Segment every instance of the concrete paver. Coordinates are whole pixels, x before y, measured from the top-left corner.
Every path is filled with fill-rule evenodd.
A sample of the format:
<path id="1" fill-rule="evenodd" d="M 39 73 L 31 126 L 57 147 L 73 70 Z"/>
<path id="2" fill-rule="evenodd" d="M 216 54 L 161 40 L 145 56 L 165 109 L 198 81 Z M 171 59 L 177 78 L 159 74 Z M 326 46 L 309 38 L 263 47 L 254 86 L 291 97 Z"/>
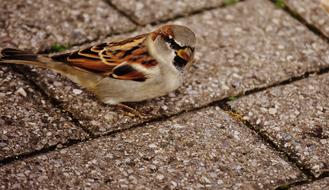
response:
<path id="1" fill-rule="evenodd" d="M 36 51 L 40 50 L 44 50 L 55 44 L 70 45 L 93 40 L 101 36 L 107 36 L 113 33 L 123 32 L 131 30 L 135 27 L 128 19 L 121 15 L 102 0 L 59 0 L 55 1 L 51 0 L 2 0 L 0 6 L 0 48 L 9 45 Z"/>
<path id="2" fill-rule="evenodd" d="M 202 188 L 211 189 L 270 189 L 287 182 L 303 179 L 303 175 L 299 170 L 282 159 L 259 139 L 255 133 L 233 120 L 218 108 L 212 107 L 194 112 L 185 114 L 160 123 L 153 123 L 146 126 L 137 128 L 87 142 L 15 163 L 3 166 L 0 170 L 2 177 L 0 181 L 0 187 L 4 189 L 25 188 L 39 189 L 48 188 L 67 189 L 76 187 L 98 189 L 198 189 Z"/>
<path id="3" fill-rule="evenodd" d="M 329 14 L 321 4 L 321 0 L 285 0 L 285 1 L 287 5 L 293 12 L 297 13 L 302 17 L 310 24 L 318 28 L 324 34 L 329 38 Z"/>
<path id="4" fill-rule="evenodd" d="M 28 85 L 22 78 L 15 74 L 9 69 L 1 65 L 0 70 L 0 124 L 1 128 L 0 133 L 0 160 L 36 150 L 55 145 L 68 142 L 70 140 L 76 140 L 85 138 L 87 135 L 79 128 L 75 126 L 64 118 L 59 111 L 50 106 L 41 95 Z"/>
<path id="5" fill-rule="evenodd" d="M 256 88 L 265 87 L 305 73 L 329 67 L 329 45 L 282 9 L 277 9 L 270 1 L 250 0 L 227 7 L 221 7 L 225 0 L 196 1 L 192 0 L 145 1 L 91 0 L 82 1 L 20 0 L 14 1 L 4 0 L 0 4 L 0 47 L 11 46 L 38 51 L 48 50 L 54 44 L 72 45 L 80 44 L 117 33 L 125 33 L 137 27 L 123 15 L 127 15 L 140 25 L 153 24 L 172 19 L 174 23 L 186 25 L 196 32 L 198 39 L 196 63 L 187 75 L 184 85 L 176 91 L 166 96 L 143 102 L 129 104 L 147 117 L 141 119 L 115 107 L 102 104 L 91 95 L 61 76 L 42 69 L 23 69 L 25 75 L 32 80 L 52 98 L 59 100 L 64 111 L 68 111 L 85 127 L 96 134 L 118 131 L 118 133 L 84 142 L 62 149 L 35 156 L 27 154 L 41 149 L 84 139 L 89 136 L 72 123 L 24 78 L 10 67 L 0 65 L 0 163 L 5 164 L 0 166 L 0 189 L 45 188 L 68 189 L 77 187 L 99 189 L 269 189 L 306 179 L 305 175 L 292 163 L 288 163 L 260 139 L 258 134 L 234 120 L 220 109 L 212 106 L 124 131 L 118 130 L 153 119 L 193 109 L 230 96 L 234 96 Z M 293 157 L 305 168 L 321 179 L 302 185 L 297 185 L 292 189 L 324 189 L 328 187 L 328 175 L 329 136 L 328 109 L 329 73 L 315 76 L 283 86 L 279 86 L 232 101 L 230 105 L 242 114 L 246 120 L 266 134 L 268 138 Z M 319 1 L 286 0 L 288 7 L 324 33 L 328 37 L 328 13 L 318 5 Z M 158 26 L 146 26 L 133 33 L 115 37 L 124 37 L 152 30 Z M 14 157 L 25 154 L 29 157 L 12 162 Z M 181 16 L 186 18 L 173 19 Z"/>
<path id="6" fill-rule="evenodd" d="M 168 0 L 164 1 L 160 0 L 128 0 L 124 1 L 118 0 L 107 0 L 116 7 L 123 12 L 129 15 L 139 24 L 144 25 L 153 22 L 157 22 L 161 20 L 164 20 L 179 16 L 185 15 L 193 12 L 208 8 L 218 7 L 223 4 L 224 0 L 205 0 L 201 1 L 195 0 Z"/>
<path id="7" fill-rule="evenodd" d="M 269 89 L 262 92 L 243 97 L 231 103 L 232 108 L 242 113 L 253 125 L 266 133 L 271 140 L 288 151 L 291 154 L 298 158 L 298 161 L 303 164 L 306 168 L 310 169 L 315 176 L 319 176 L 321 173 L 329 171 L 329 119 L 329 101 L 329 73 L 324 75 L 311 77 L 294 83 Z"/>
<path id="8" fill-rule="evenodd" d="M 187 25 L 195 31 L 198 37 L 198 46 L 196 52 L 196 65 L 186 74 L 186 80 L 183 86 L 169 95 L 140 103 L 130 105 L 149 118 L 160 117 L 164 115 L 171 115 L 186 110 L 206 105 L 211 102 L 239 94 L 251 89 L 267 86 L 302 74 L 307 71 L 315 71 L 321 68 L 329 66 L 329 45 L 283 11 L 277 8 L 270 2 L 259 0 L 249 0 L 226 8 L 214 10 L 179 20 L 175 23 Z M 104 105 L 98 101 L 91 95 L 82 90 L 71 82 L 52 72 L 39 69 L 35 69 L 36 75 L 29 76 L 44 89 L 49 96 L 54 97 L 63 102 L 63 107 L 77 117 L 81 123 L 95 133 L 105 133 L 134 125 L 146 121 L 128 115 L 116 107 Z M 148 27 L 141 31 L 151 31 Z"/>
<path id="9" fill-rule="evenodd" d="M 329 177 L 327 177 L 322 179 L 311 183 L 299 186 L 294 186 L 296 187 L 291 188 L 291 190 L 311 190 L 309 189 L 316 190 L 324 190 L 329 189 Z"/>

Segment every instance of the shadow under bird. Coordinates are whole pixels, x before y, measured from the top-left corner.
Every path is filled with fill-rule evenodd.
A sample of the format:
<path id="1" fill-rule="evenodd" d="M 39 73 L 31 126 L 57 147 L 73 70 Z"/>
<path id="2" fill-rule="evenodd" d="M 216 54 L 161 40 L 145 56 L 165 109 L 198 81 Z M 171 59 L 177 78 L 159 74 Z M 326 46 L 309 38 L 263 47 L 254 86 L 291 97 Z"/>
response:
<path id="1" fill-rule="evenodd" d="M 118 41 L 103 43 L 93 46 L 68 53 L 49 56 L 37 54 L 33 54 L 19 50 L 9 48 L 1 50 L 0 63 L 19 64 L 33 65 L 39 67 L 46 68 L 61 74 L 96 95 L 100 100 L 106 104 L 116 105 L 125 102 L 135 102 L 162 96 L 176 89 L 182 84 L 184 71 L 192 64 L 196 39 L 195 35 L 188 27 L 177 25 L 164 25 L 155 31 Z"/>

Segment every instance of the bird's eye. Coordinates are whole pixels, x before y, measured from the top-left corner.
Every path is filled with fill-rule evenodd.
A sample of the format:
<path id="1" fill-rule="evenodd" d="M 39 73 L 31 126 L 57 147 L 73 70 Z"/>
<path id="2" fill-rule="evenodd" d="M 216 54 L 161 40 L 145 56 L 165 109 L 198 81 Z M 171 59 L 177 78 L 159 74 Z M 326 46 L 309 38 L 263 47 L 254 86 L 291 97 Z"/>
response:
<path id="1" fill-rule="evenodd" d="M 163 38 L 165 42 L 167 42 L 170 46 L 172 49 L 177 50 L 184 48 L 182 47 L 178 44 L 176 42 L 171 36 L 167 36 Z"/>

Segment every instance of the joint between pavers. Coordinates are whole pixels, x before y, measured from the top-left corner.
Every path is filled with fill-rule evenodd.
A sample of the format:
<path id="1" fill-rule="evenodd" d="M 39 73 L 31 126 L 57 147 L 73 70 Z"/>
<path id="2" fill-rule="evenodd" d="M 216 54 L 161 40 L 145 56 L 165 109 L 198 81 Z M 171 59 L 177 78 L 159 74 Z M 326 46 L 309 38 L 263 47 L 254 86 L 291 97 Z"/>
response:
<path id="1" fill-rule="evenodd" d="M 178 19 L 193 16 L 199 14 L 201 14 L 207 11 L 209 11 L 226 7 L 232 5 L 225 5 L 224 3 L 222 4 L 217 6 L 205 8 L 199 10 L 193 11 L 187 14 L 179 14 L 173 17 L 165 19 L 159 19 L 159 20 L 148 23 L 149 25 L 153 26 L 166 23 L 170 21 L 174 21 Z M 146 25 L 148 24 L 144 24 L 144 26 Z"/>
<path id="2" fill-rule="evenodd" d="M 67 143 L 63 148 L 67 148 L 68 147 L 79 143 L 86 142 L 96 139 L 100 137 L 105 137 L 114 135 L 128 130 L 132 130 L 136 128 L 145 126 L 147 124 L 164 121 L 173 117 L 179 116 L 185 113 L 189 113 L 198 111 L 202 109 L 210 107 L 217 106 L 221 108 L 225 111 L 225 106 L 231 109 L 227 102 L 231 101 L 229 96 L 225 98 L 211 102 L 208 104 L 188 110 L 183 110 L 177 113 L 154 118 L 132 126 L 126 128 L 120 129 L 106 133 L 100 134 L 95 134 L 85 128 L 79 123 L 78 119 L 75 120 L 76 117 L 70 116 L 73 121 L 74 119 L 75 123 L 83 129 L 83 130 L 89 134 L 89 138 L 82 140 L 76 140 L 75 142 L 71 141 L 71 143 Z M 322 74 L 329 73 L 329 67 L 320 70 L 316 72 L 308 72 L 301 76 L 291 78 L 281 82 L 266 87 L 253 89 L 245 92 L 234 97 L 238 98 L 247 95 L 263 91 L 270 88 L 282 85 L 286 85 L 299 80 L 306 78 L 312 74 L 318 74 L 318 75 Z M 55 149 L 49 147 L 39 151 L 35 151 L 28 154 L 21 155 L 15 156 L 11 158 L 5 159 L 5 161 L 0 161 L 0 166 L 3 162 L 6 164 L 16 160 L 24 160 L 24 159 L 34 155 L 38 155 L 43 153 L 47 153 Z M 48 99 L 54 99 L 55 103 L 54 102 L 51 104 L 55 104 L 56 107 L 62 103 L 55 99 L 50 97 L 36 84 L 27 77 L 24 77 L 32 83 L 35 88 L 39 91 Z M 234 113 L 234 119 L 239 121 L 239 122 L 243 121 L 241 116 L 232 110 L 231 111 L 231 117 Z M 19 72 L 19 74 L 26 73 L 32 74 L 31 70 L 25 67 Z M 61 112 L 66 113 L 72 115 L 71 113 L 64 110 L 60 107 Z"/>
<path id="3" fill-rule="evenodd" d="M 272 84 L 267 86 L 251 89 L 241 93 L 235 96 L 233 96 L 233 99 L 236 99 L 245 96 L 260 92 L 264 91 L 271 88 L 287 85 L 291 83 L 295 82 L 308 78 L 313 75 L 322 75 L 328 73 L 329 73 L 329 67 L 325 67 L 323 68 L 311 71 L 304 72 L 304 74 L 300 74 L 302 75 L 292 77 L 277 83 Z M 231 101 L 231 97 L 227 97 L 222 100 L 225 102 Z"/>
<path id="4" fill-rule="evenodd" d="M 167 120 L 173 117 L 179 116 L 185 113 L 190 112 L 188 113 L 196 112 L 207 107 L 212 107 L 214 103 L 212 103 L 190 110 L 182 110 L 182 111 L 175 114 L 169 115 L 165 115 L 161 117 L 157 117 L 132 126 L 126 128 L 120 129 L 106 133 L 100 134 L 93 134 L 91 131 L 91 135 L 88 138 L 80 140 L 68 139 L 67 143 L 53 145 L 43 149 L 34 151 L 28 153 L 24 153 L 19 155 L 8 157 L 2 160 L 0 160 L 0 168 L 4 166 L 14 162 L 23 161 L 31 157 L 38 156 L 44 154 L 46 154 L 53 151 L 58 150 L 64 149 L 77 144 L 91 141 L 101 137 L 105 137 L 114 136 L 118 133 L 125 132 L 123 131 L 133 130 L 137 128 L 145 126 L 145 125 L 159 122 Z M 37 84 L 32 84 L 37 86 L 37 90 L 41 90 L 40 89 Z M 27 77 L 27 80 L 31 81 Z M 58 145 L 62 145 L 59 148 Z M 45 97 L 48 98 L 47 94 Z M 31 71 L 26 71 L 29 72 L 33 72 Z M 27 68 L 24 69 L 28 70 Z M 21 74 L 20 72 L 17 73 Z M 44 93 L 46 92 L 41 92 Z"/>
<path id="5" fill-rule="evenodd" d="M 287 149 L 280 145 L 275 144 L 272 139 L 265 134 L 261 129 L 259 129 L 251 124 L 250 122 L 243 118 L 244 116 L 240 113 L 235 110 L 227 103 L 228 101 L 226 102 L 222 102 L 217 105 L 236 121 L 243 124 L 244 125 L 256 133 L 264 143 L 264 144 L 268 145 L 271 149 L 279 153 L 278 155 L 284 160 L 291 164 L 296 166 L 307 178 L 307 180 L 312 180 L 316 179 L 311 170 L 309 169 L 301 163 L 299 161 L 297 156 L 293 154 L 293 151 L 287 151 Z M 294 183 L 298 183 L 298 181 L 296 182 L 292 182 Z"/>
<path id="6" fill-rule="evenodd" d="M 205 105 L 189 110 L 183 110 L 175 114 L 167 115 L 160 117 L 154 118 L 143 122 L 139 124 L 133 125 L 127 128 L 121 129 L 98 135 L 91 132 L 89 132 L 90 138 L 82 140 L 77 140 L 69 139 L 68 143 L 62 144 L 62 148 L 58 148 L 58 144 L 53 146 L 48 147 L 40 150 L 7 158 L 0 161 L 0 167 L 6 165 L 15 161 L 21 161 L 33 156 L 44 154 L 56 150 L 67 148 L 73 145 L 86 142 L 102 137 L 111 136 L 116 134 L 122 132 L 144 126 L 147 124 L 164 121 L 173 117 L 175 117 L 183 114 L 189 112 L 189 113 L 198 111 L 205 108 L 216 106 L 221 108 L 225 111 L 229 110 L 230 116 L 234 115 L 234 119 L 240 122 L 246 122 L 248 121 L 243 121 L 242 116 L 237 113 L 226 103 L 230 101 L 230 97 L 227 97 L 220 100 L 215 101 Z M 253 89 L 237 96 L 237 98 L 250 94 L 256 93 L 276 86 L 289 84 L 297 80 L 300 80 L 306 78 L 312 74 L 324 74 L 329 72 L 329 67 L 321 70 L 317 72 L 310 72 L 298 77 L 295 77 L 279 83 L 269 86 L 262 88 Z M 48 96 L 41 88 L 30 79 L 24 75 L 24 76 L 36 89 L 42 93 L 48 101 L 52 99 L 56 102 L 55 107 L 63 113 L 70 114 L 61 107 L 56 106 L 62 104 L 57 100 Z M 16 71 L 20 74 L 25 73 L 33 74 L 31 70 L 23 66 L 25 68 L 17 68 Z M 329 175 L 328 173 L 323 173 L 318 178 L 323 178 Z M 82 127 L 76 118 L 77 127 L 78 126 Z M 302 182 L 295 182 L 292 184 L 299 184 Z M 70 116 L 73 121 L 74 117 Z M 250 122 L 248 126 L 252 126 Z M 254 130 L 255 131 L 254 127 L 250 127 Z M 311 178 L 314 175 L 310 174 Z M 84 132 L 86 130 L 83 128 Z M 51 103 L 54 104 L 54 102 Z"/>
<path id="7" fill-rule="evenodd" d="M 5 158 L 6 159 L 0 160 L 0 168 L 4 166 L 12 163 L 15 162 L 23 161 L 28 158 L 45 154 L 52 152 L 52 151 L 64 149 L 80 143 L 83 143 L 91 141 L 101 137 L 105 137 L 114 136 L 118 133 L 134 129 L 145 126 L 145 125 L 160 122 L 182 114 L 186 112 L 185 110 L 176 114 L 160 117 L 145 121 L 139 124 L 134 125 L 130 127 L 113 131 L 107 133 L 96 135 L 93 134 L 88 138 L 80 140 L 68 139 L 67 143 L 62 144 L 58 144 L 44 148 L 34 151 L 17 155 Z M 189 112 L 197 111 L 204 108 L 205 107 L 201 107 L 193 110 L 190 110 Z M 59 148 L 58 145 L 62 145 Z"/>
<path id="8" fill-rule="evenodd" d="M 109 0 L 104 0 L 104 2 L 110 6 L 120 14 L 127 18 L 127 19 L 137 26 L 142 26 L 141 24 L 128 14 L 120 9 Z"/>
<path id="9" fill-rule="evenodd" d="M 242 2 L 246 0 L 239 0 L 236 2 L 232 4 L 228 4 L 224 2 L 223 2 L 219 5 L 211 7 L 205 8 L 203 8 L 199 10 L 192 11 L 186 14 L 179 14 L 175 16 L 169 18 L 163 19 L 159 19 L 159 20 L 148 23 L 142 24 L 144 23 L 139 23 L 138 20 L 133 17 L 132 17 L 125 12 L 120 9 L 109 0 L 105 0 L 105 2 L 111 6 L 114 9 L 127 18 L 133 23 L 138 26 L 144 26 L 149 25 L 153 26 L 166 23 L 170 21 L 174 21 L 178 19 L 193 16 L 199 14 L 201 14 L 206 11 L 209 11 L 221 8 L 223 8 L 235 5 L 236 4 Z"/>
<path id="10" fill-rule="evenodd" d="M 180 14 L 170 18 L 164 19 L 160 19 L 160 20 L 149 23 L 152 26 L 165 23 L 167 22 L 176 20 L 181 18 L 188 17 L 196 15 L 201 14 L 207 11 L 212 11 L 212 10 L 225 8 L 231 6 L 233 6 L 246 0 L 240 0 L 233 4 L 227 4 L 224 2 L 221 4 L 220 5 L 206 8 L 203 8 L 199 10 L 193 11 L 187 14 Z"/>
<path id="11" fill-rule="evenodd" d="M 53 108 L 60 110 L 60 111 L 64 118 L 65 118 L 69 121 L 70 121 L 75 125 L 80 128 L 86 133 L 87 133 L 90 138 L 92 138 L 94 135 L 89 129 L 85 127 L 80 124 L 78 119 L 74 117 L 72 113 L 68 111 L 65 111 L 63 107 L 61 102 L 54 98 L 49 96 L 48 95 L 42 88 L 31 79 L 27 76 L 32 75 L 33 75 L 33 72 L 26 66 L 19 65 L 21 66 L 19 66 L 13 65 L 10 66 L 15 69 L 12 69 L 19 74 L 27 80 L 31 86 L 33 88 L 37 91 L 40 92 L 47 102 L 51 104 Z"/>
<path id="12" fill-rule="evenodd" d="M 300 22 L 301 24 L 305 26 L 312 32 L 316 35 L 320 37 L 320 38 L 324 40 L 328 43 L 329 43 L 329 38 L 327 38 L 325 34 L 315 26 L 312 24 L 308 22 L 298 13 L 294 11 L 288 6 L 287 5 L 283 0 L 282 2 L 284 5 L 281 9 L 285 11 L 287 13 L 293 18 Z M 268 0 L 270 1 L 274 4 L 278 1 L 276 0 Z"/>
<path id="13" fill-rule="evenodd" d="M 304 185 L 310 184 L 312 183 L 323 179 L 329 177 L 329 171 L 323 173 L 318 177 L 312 179 L 308 179 L 300 181 L 290 183 L 282 185 L 279 186 L 274 189 L 276 190 L 286 190 L 292 188 L 292 187 L 296 187 Z"/>
<path id="14" fill-rule="evenodd" d="M 39 150 L 35 151 L 25 154 L 14 156 L 0 161 L 0 166 L 4 164 L 8 164 L 14 161 L 19 161 L 23 160 L 32 156 L 50 152 L 56 149 L 60 149 L 68 147 L 76 144 L 90 141 L 101 137 L 114 135 L 118 133 L 144 126 L 149 123 L 160 122 L 185 113 L 188 112 L 193 112 L 209 107 L 218 106 L 222 108 L 230 101 L 230 97 L 228 97 L 215 101 L 209 103 L 205 105 L 188 110 L 183 110 L 175 114 L 164 115 L 164 116 L 154 118 L 132 126 L 126 128 L 113 131 L 108 133 L 102 134 L 97 135 L 86 129 L 79 123 L 79 120 L 72 116 L 72 112 L 66 111 L 61 107 L 62 103 L 54 98 L 47 95 L 42 89 L 39 85 L 38 85 L 25 74 L 32 75 L 35 73 L 25 66 L 11 66 L 15 68 L 16 72 L 23 76 L 31 83 L 32 87 L 38 91 L 44 96 L 46 100 L 50 102 L 55 108 L 60 110 L 64 115 L 69 116 L 73 120 L 72 122 L 83 129 L 88 135 L 89 133 L 89 138 L 82 140 L 69 140 L 69 143 L 61 144 L 64 146 L 61 148 L 57 147 L 59 144 Z M 261 88 L 252 89 L 236 96 L 238 98 L 247 95 L 259 92 L 277 86 L 289 84 L 296 81 L 301 80 L 310 76 L 314 74 L 321 75 L 329 72 L 329 67 L 328 67 L 313 71 L 307 72 L 300 76 L 294 77 L 278 83 Z M 242 118 L 241 116 L 235 114 L 236 118 L 235 119 L 239 117 Z M 323 174 L 325 176 L 329 174 Z"/>
<path id="15" fill-rule="evenodd" d="M 43 154 L 48 153 L 55 150 L 61 149 L 72 146 L 73 145 L 87 141 L 88 140 L 82 140 L 68 139 L 66 143 L 53 145 L 46 148 L 43 148 L 39 150 L 21 154 L 8 157 L 1 160 L 0 161 L 0 168 L 11 163 L 25 160 L 25 159 Z M 62 147 L 60 148 L 57 146 L 61 145 Z"/>

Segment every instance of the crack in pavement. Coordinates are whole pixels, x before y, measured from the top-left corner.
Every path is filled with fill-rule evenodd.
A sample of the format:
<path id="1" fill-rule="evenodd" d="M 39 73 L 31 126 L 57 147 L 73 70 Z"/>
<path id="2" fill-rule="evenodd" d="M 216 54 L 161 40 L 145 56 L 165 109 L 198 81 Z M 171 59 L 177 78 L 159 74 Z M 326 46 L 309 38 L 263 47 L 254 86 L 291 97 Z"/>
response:
<path id="1" fill-rule="evenodd" d="M 192 16 L 203 13 L 204 12 L 213 10 L 218 9 L 225 8 L 231 6 L 233 6 L 244 1 L 246 0 L 238 0 L 237 2 L 230 4 L 223 2 L 219 5 L 205 8 L 202 8 L 198 10 L 192 11 L 188 13 L 184 14 L 180 14 L 170 17 L 171 18 L 161 19 L 145 24 L 143 24 L 139 23 L 136 19 L 132 17 L 122 10 L 120 9 L 109 0 L 103 0 L 108 4 L 114 9 L 131 21 L 133 23 L 137 25 L 138 26 L 142 26 L 150 25 L 152 26 L 165 23 L 176 20 L 180 18 L 183 18 Z"/>
<path id="2" fill-rule="evenodd" d="M 0 161 L 0 167 L 16 161 L 21 161 L 26 159 L 32 156 L 35 156 L 43 154 L 48 153 L 54 150 L 58 150 L 72 146 L 78 144 L 94 140 L 100 137 L 106 137 L 115 135 L 116 133 L 120 133 L 129 130 L 133 130 L 136 128 L 145 126 L 146 124 L 155 123 L 159 122 L 164 121 L 173 117 L 179 116 L 187 112 L 194 112 L 202 109 L 208 107 L 215 106 L 219 106 L 225 111 L 222 105 L 226 105 L 231 99 L 228 95 L 228 97 L 215 101 L 211 102 L 208 104 L 189 110 L 183 110 L 175 114 L 156 117 L 152 119 L 147 120 L 140 123 L 126 128 L 113 131 L 103 134 L 96 135 L 89 131 L 88 134 L 90 133 L 90 137 L 86 139 L 82 140 L 69 140 L 69 143 L 64 143 L 61 148 L 56 147 L 61 144 L 59 144 L 28 153 L 8 157 Z M 329 66 L 318 71 L 307 72 L 300 76 L 291 78 L 281 82 L 265 87 L 252 89 L 235 97 L 239 98 L 246 95 L 252 94 L 266 90 L 271 88 L 288 84 L 307 78 L 311 75 L 320 75 L 324 74 L 329 73 Z M 74 117 L 71 113 L 70 116 L 72 120 L 76 121 L 83 130 L 86 128 L 80 124 L 78 119 L 74 118 Z M 49 96 L 44 92 L 41 94 L 48 100 L 53 98 Z M 37 86 L 37 90 L 43 90 L 39 87 L 36 84 L 31 87 L 35 87 Z M 60 104 L 58 100 L 49 102 L 52 103 Z M 57 105 L 51 105 L 53 106 L 58 109 Z M 62 110 L 62 114 L 67 112 Z M 310 172 L 305 170 L 306 174 Z M 31 79 L 27 79 L 27 80 L 31 82 Z M 257 131 L 255 132 L 261 136 Z M 314 176 L 311 173 L 310 176 Z M 273 149 L 276 150 L 276 148 Z"/>
<path id="3" fill-rule="evenodd" d="M 53 97 L 47 95 L 45 91 L 32 80 L 25 75 L 23 75 L 26 80 L 28 80 L 32 87 L 41 93 L 44 98 L 56 109 L 59 109 L 64 116 L 69 119 L 72 123 L 81 128 L 89 135 L 89 138 L 81 140 L 68 139 L 68 142 L 63 144 L 58 144 L 44 148 L 43 149 L 6 158 L 0 161 L 0 167 L 18 161 L 22 161 L 28 158 L 48 153 L 56 150 L 60 150 L 66 148 L 96 139 L 100 137 L 107 137 L 129 130 L 133 130 L 136 128 L 141 127 L 147 124 L 160 122 L 182 114 L 186 112 L 194 112 L 207 107 L 218 106 L 227 113 L 235 120 L 239 121 L 252 130 L 262 139 L 264 143 L 277 152 L 283 159 L 296 166 L 307 176 L 307 179 L 293 182 L 279 186 L 275 189 L 288 189 L 297 186 L 310 183 L 324 178 L 329 176 L 329 172 L 325 172 L 316 178 L 311 172 L 311 171 L 298 161 L 298 157 L 285 148 L 275 144 L 267 135 L 252 125 L 247 121 L 242 119 L 242 116 L 234 110 L 227 104 L 232 99 L 228 97 L 210 103 L 206 105 L 194 108 L 190 110 L 183 110 L 175 114 L 157 117 L 143 122 L 139 124 L 131 126 L 128 128 L 117 130 L 101 135 L 96 135 L 79 123 L 79 120 L 69 111 L 65 111 L 63 108 L 62 103 Z M 268 86 L 251 89 L 234 97 L 239 98 L 247 95 L 256 93 L 275 87 L 289 84 L 309 77 L 312 75 L 321 75 L 329 72 L 329 66 L 315 71 L 310 71 L 298 76 L 292 77 L 288 79 Z M 301 16 L 291 10 L 289 7 L 285 6 L 283 10 L 296 19 L 304 25 L 315 34 L 329 43 L 329 39 L 319 30 L 314 26 L 305 21 Z M 219 8 L 223 8 L 232 5 L 223 5 L 204 9 L 192 12 L 187 15 L 179 15 L 172 18 L 157 21 L 149 24 L 154 25 L 163 23 L 185 17 L 195 15 L 207 11 Z M 145 25 L 138 24 L 134 19 L 133 23 L 137 26 L 130 31 L 122 33 L 114 33 L 103 38 L 105 38 L 120 34 L 124 34 L 132 32 L 138 29 L 140 27 Z M 22 75 L 22 73 L 34 73 L 27 67 L 14 70 L 16 72 Z M 87 41 L 80 44 L 73 44 L 77 46 L 92 42 L 93 41 Z M 122 14 L 117 8 L 109 3 L 110 5 Z M 133 19 L 124 14 L 129 20 L 133 20 Z M 275 3 L 275 0 L 268 0 L 274 3 Z M 46 51 L 41 53 L 47 53 Z"/>
<path id="4" fill-rule="evenodd" d="M 312 24 L 308 22 L 299 14 L 291 9 L 290 8 L 284 1 L 281 2 L 285 4 L 284 5 L 281 9 L 285 11 L 287 13 L 293 18 L 295 19 L 305 26 L 316 35 L 323 39 L 324 40 L 328 43 L 329 43 L 329 38 L 327 38 L 325 34 L 315 26 Z M 279 0 L 268 0 L 274 4 Z"/>
<path id="5" fill-rule="evenodd" d="M 55 108 L 56 109 L 60 110 L 65 119 L 66 119 L 82 129 L 85 133 L 87 133 L 89 137 L 93 137 L 94 135 L 90 130 L 80 124 L 78 119 L 74 117 L 72 113 L 68 111 L 66 111 L 62 105 L 62 102 L 61 102 L 55 98 L 47 95 L 47 93 L 38 85 L 31 79 L 27 76 L 29 75 L 33 75 L 35 73 L 31 72 L 30 72 L 30 68 L 28 66 L 24 65 L 16 66 L 18 65 L 10 65 L 16 73 L 20 74 L 25 80 L 29 82 L 33 89 L 41 93 L 41 94 L 45 99 L 47 101 L 51 104 L 51 106 Z M 26 73 L 29 73 L 28 75 Z"/>
<path id="6" fill-rule="evenodd" d="M 293 187 L 296 187 L 312 183 L 323 179 L 327 177 L 329 177 L 329 172 L 326 172 L 322 173 L 319 177 L 311 178 L 307 178 L 309 179 L 293 182 L 286 184 L 281 185 L 275 188 L 275 190 L 285 190 L 289 189 Z"/>
<path id="7" fill-rule="evenodd" d="M 115 10 L 120 14 L 127 18 L 127 19 L 137 26 L 141 26 L 137 21 L 128 14 L 127 13 L 120 9 L 109 0 L 104 0 L 104 2 Z"/>
<path id="8" fill-rule="evenodd" d="M 244 119 L 243 120 L 244 115 L 233 109 L 227 102 L 222 102 L 224 103 L 219 103 L 218 106 L 234 119 L 236 121 L 243 124 L 243 125 L 247 127 L 253 131 L 260 137 L 263 142 L 263 143 L 276 152 L 280 154 L 277 154 L 284 160 L 292 165 L 296 166 L 302 173 L 306 175 L 307 179 L 315 179 L 314 175 L 312 174 L 311 170 L 306 167 L 301 163 L 300 163 L 297 155 L 293 154 L 293 151 L 288 148 L 285 148 L 284 146 L 276 144 L 268 135 L 259 128 L 258 128 L 251 124 L 248 120 Z M 300 181 L 296 181 L 298 182 L 292 182 L 295 183 L 300 183 Z"/>

